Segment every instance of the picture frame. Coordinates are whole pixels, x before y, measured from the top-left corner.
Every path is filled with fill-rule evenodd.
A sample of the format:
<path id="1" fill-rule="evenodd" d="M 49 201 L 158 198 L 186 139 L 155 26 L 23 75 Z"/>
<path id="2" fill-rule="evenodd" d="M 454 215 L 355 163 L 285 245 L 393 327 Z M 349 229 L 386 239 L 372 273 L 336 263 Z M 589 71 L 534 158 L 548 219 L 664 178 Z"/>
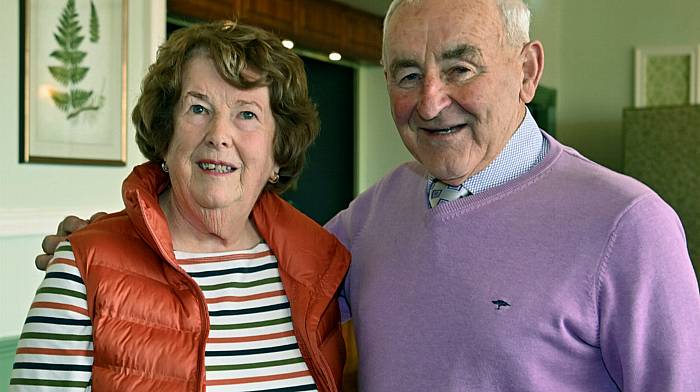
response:
<path id="1" fill-rule="evenodd" d="M 700 46 L 687 46 L 642 47 L 635 49 L 635 88 L 634 107 L 691 105 L 700 102 L 700 67 L 698 62 L 700 58 Z"/>
<path id="2" fill-rule="evenodd" d="M 125 166 L 127 161 L 127 66 L 128 0 L 22 0 L 20 4 L 21 21 L 20 48 L 21 95 L 20 116 L 20 163 L 46 163 Z"/>

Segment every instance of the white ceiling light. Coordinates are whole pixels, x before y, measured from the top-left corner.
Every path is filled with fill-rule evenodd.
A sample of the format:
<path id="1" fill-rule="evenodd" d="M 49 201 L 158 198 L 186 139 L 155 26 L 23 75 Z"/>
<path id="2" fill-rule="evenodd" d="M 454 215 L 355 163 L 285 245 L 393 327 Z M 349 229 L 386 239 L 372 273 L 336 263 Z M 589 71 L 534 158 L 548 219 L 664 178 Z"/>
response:
<path id="1" fill-rule="evenodd" d="M 329 54 L 328 57 L 331 61 L 337 61 L 341 60 L 342 57 L 340 53 L 337 52 L 333 52 Z"/>
<path id="2" fill-rule="evenodd" d="M 284 39 L 283 41 L 282 39 L 282 44 L 285 48 L 290 49 L 292 49 L 294 46 L 294 42 L 290 40 L 286 39 Z"/>

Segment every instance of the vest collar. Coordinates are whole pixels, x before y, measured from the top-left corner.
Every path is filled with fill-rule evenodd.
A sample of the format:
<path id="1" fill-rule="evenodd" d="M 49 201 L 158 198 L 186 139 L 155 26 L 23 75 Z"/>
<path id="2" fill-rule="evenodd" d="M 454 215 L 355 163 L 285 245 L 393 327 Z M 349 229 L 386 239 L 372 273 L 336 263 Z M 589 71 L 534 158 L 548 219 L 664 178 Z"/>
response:
<path id="1" fill-rule="evenodd" d="M 334 237 L 315 222 L 294 208 L 274 193 L 263 191 L 250 214 L 258 231 L 277 257 L 280 270 L 297 283 L 313 291 L 319 290 L 326 296 L 333 296 L 349 265 L 349 255 L 345 249 Z M 136 167 L 123 183 L 122 192 L 127 214 L 141 237 L 149 246 L 171 262 L 175 262 L 172 239 L 165 216 L 158 202 L 158 195 L 169 186 L 169 177 L 161 169 L 157 163 L 149 162 Z"/>

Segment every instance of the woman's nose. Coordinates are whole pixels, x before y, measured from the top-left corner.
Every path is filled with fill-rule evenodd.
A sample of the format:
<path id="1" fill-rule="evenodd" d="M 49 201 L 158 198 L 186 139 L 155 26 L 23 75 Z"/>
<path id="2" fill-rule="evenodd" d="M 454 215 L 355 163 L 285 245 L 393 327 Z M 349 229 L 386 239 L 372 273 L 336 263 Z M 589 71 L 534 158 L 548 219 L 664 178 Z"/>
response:
<path id="1" fill-rule="evenodd" d="M 208 146 L 218 149 L 233 147 L 233 125 L 229 119 L 222 116 L 214 116 L 213 120 L 210 124 L 208 132 L 206 136 L 206 142 Z"/>

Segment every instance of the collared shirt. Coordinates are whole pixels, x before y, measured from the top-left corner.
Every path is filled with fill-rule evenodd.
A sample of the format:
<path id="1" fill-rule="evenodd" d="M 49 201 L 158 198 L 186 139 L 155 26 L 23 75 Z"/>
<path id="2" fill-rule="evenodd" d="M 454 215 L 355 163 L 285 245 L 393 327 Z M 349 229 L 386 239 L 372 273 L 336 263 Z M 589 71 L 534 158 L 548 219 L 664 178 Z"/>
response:
<path id="1" fill-rule="evenodd" d="M 518 177 L 531 169 L 541 161 L 549 150 L 549 144 L 542 134 L 530 111 L 526 110 L 525 118 L 499 155 L 482 171 L 468 178 L 463 184 L 471 194 L 476 194 L 485 190 L 498 186 Z M 437 179 L 433 176 L 429 176 L 426 188 L 426 193 L 429 206 L 430 204 L 429 190 L 431 183 Z"/>

